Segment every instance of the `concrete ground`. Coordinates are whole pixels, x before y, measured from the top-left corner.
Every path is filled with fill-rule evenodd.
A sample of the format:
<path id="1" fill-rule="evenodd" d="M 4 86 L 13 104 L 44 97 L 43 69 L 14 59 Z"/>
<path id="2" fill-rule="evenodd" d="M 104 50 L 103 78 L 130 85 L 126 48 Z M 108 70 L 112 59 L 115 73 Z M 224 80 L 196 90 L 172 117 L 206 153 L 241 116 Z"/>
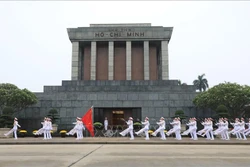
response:
<path id="1" fill-rule="evenodd" d="M 130 141 L 128 137 L 115 137 L 111 138 L 99 137 L 88 137 L 81 140 L 77 140 L 76 141 L 74 137 L 65 137 L 67 138 L 55 137 L 50 140 L 43 140 L 43 137 L 36 138 L 32 137 L 27 137 L 23 138 L 18 138 L 18 141 L 13 138 L 0 138 L 0 145 L 13 144 L 17 145 L 20 144 L 53 144 L 51 145 L 58 144 L 126 144 L 139 145 L 143 144 L 152 145 L 164 145 L 168 144 L 183 145 L 250 145 L 250 139 L 246 140 L 236 140 L 236 138 L 230 138 L 232 139 L 228 141 L 224 140 L 220 140 L 219 137 L 212 141 L 211 140 L 207 140 L 204 138 L 199 138 L 197 141 L 191 140 L 187 137 L 185 137 L 180 141 L 176 140 L 172 137 L 169 137 L 165 140 L 161 140 L 157 137 L 153 137 L 149 140 L 144 140 L 144 138 L 142 137 L 136 137 L 135 140 L 131 140 Z"/>
<path id="2" fill-rule="evenodd" d="M 250 161 L 250 145 L 126 145 L 122 144 L 118 145 L 103 144 L 81 145 L 70 145 L 72 144 L 64 145 L 57 144 L 55 145 L 0 145 L 0 167 L 76 167 L 122 167 L 167 167 L 165 166 L 174 167 L 245 167 L 249 167 Z"/>

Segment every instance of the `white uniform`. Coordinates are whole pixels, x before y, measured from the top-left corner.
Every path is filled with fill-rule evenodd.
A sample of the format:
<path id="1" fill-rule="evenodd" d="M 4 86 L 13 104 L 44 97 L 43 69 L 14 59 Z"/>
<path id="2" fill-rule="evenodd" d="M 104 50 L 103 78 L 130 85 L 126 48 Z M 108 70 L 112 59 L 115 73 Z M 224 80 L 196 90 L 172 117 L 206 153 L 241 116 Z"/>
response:
<path id="1" fill-rule="evenodd" d="M 213 140 L 214 140 L 213 129 L 213 123 L 210 119 L 207 123 L 208 129 L 209 130 L 207 130 L 210 136 L 210 139 Z"/>
<path id="2" fill-rule="evenodd" d="M 126 122 L 128 126 L 128 128 L 121 132 L 120 135 L 124 136 L 128 134 L 129 133 L 130 133 L 130 137 L 131 135 L 130 140 L 134 140 L 133 129 L 133 120 L 131 119 Z"/>
<path id="3" fill-rule="evenodd" d="M 82 121 L 81 120 L 77 121 L 78 126 L 77 124 L 77 139 L 83 139 L 83 130 L 85 130 L 85 128 Z"/>
<path id="4" fill-rule="evenodd" d="M 210 137 L 209 130 L 209 126 L 210 128 L 209 123 L 206 119 L 206 121 L 201 123 L 204 127 L 203 129 L 197 132 L 197 134 L 203 136 L 203 138 L 206 134 L 207 139 L 211 139 Z"/>
<path id="5" fill-rule="evenodd" d="M 159 123 L 158 121 L 157 123 L 159 126 L 159 127 L 156 131 L 151 134 L 154 136 L 156 136 L 160 131 L 161 138 L 162 140 L 166 140 L 166 137 L 164 132 L 165 128 L 165 122 L 162 118 Z"/>
<path id="6" fill-rule="evenodd" d="M 52 139 L 52 137 L 50 131 L 53 130 L 52 123 L 49 119 L 48 123 L 47 127 L 48 125 L 47 138 L 48 139 Z"/>
<path id="7" fill-rule="evenodd" d="M 197 138 L 197 132 L 196 134 L 197 126 L 197 122 L 193 120 L 191 122 L 186 125 L 189 126 L 189 131 L 188 131 L 191 135 L 191 139 L 195 140 L 199 140 Z"/>
<path id="8" fill-rule="evenodd" d="M 41 128 L 35 133 L 33 134 L 36 135 L 40 135 L 44 133 L 45 131 L 45 127 L 44 129 L 45 123 L 46 122 L 41 122 L 42 126 L 42 128 Z"/>
<path id="9" fill-rule="evenodd" d="M 180 135 L 181 131 L 181 124 L 180 120 L 177 120 L 176 122 L 176 126 L 175 135 L 177 140 L 181 140 L 182 138 L 181 137 L 181 133 Z"/>
<path id="10" fill-rule="evenodd" d="M 18 124 L 18 122 L 19 121 L 15 120 L 14 119 L 13 128 L 7 133 L 3 135 L 7 136 L 14 132 L 14 138 L 17 139 L 17 131 L 18 127 L 22 127 Z"/>
<path id="11" fill-rule="evenodd" d="M 224 120 L 220 120 L 219 123 L 216 124 L 217 128 L 218 127 L 214 132 L 215 135 L 221 135 L 221 139 L 223 140 L 227 139 L 226 138 L 225 132 L 224 134 L 226 124 L 222 121 Z"/>
<path id="12" fill-rule="evenodd" d="M 179 120 L 175 119 L 174 121 L 170 123 L 173 127 L 173 128 L 169 130 L 166 134 L 169 136 L 173 133 L 175 133 L 176 138 L 177 140 L 181 140 L 180 129 L 181 131 L 181 124 Z"/>
<path id="13" fill-rule="evenodd" d="M 106 118 L 104 121 L 104 127 L 107 132 L 108 126 L 108 120 Z"/>
<path id="14" fill-rule="evenodd" d="M 247 140 L 244 132 L 245 130 L 245 121 L 241 121 L 240 123 L 239 121 L 239 127 L 237 131 L 234 133 L 238 133 L 240 136 L 240 140 L 241 138 L 242 140 L 241 135 L 243 136 L 243 140 Z"/>
<path id="15" fill-rule="evenodd" d="M 248 124 L 247 122 L 246 125 L 248 126 L 248 130 L 247 128 L 244 132 L 246 136 L 250 134 L 250 120 Z"/>
<path id="16" fill-rule="evenodd" d="M 234 127 L 234 129 L 228 133 L 230 134 L 233 133 L 231 134 L 236 135 L 236 139 L 242 139 L 240 133 L 239 132 L 240 126 L 240 122 L 236 121 L 234 122 L 236 123 L 231 123 Z"/>
<path id="17" fill-rule="evenodd" d="M 77 125 L 78 127 L 77 122 L 73 122 L 75 123 L 71 123 L 75 125 L 74 128 L 67 133 L 65 134 L 68 135 L 74 135 L 77 131 Z"/>
<path id="18" fill-rule="evenodd" d="M 44 140 L 48 139 L 49 137 L 50 129 L 48 120 L 45 120 L 44 123 Z"/>
<path id="19" fill-rule="evenodd" d="M 141 122 L 142 125 L 143 123 L 144 127 L 142 129 L 137 132 L 134 133 L 137 134 L 137 135 L 143 132 L 144 132 L 146 137 L 145 140 L 149 140 L 149 136 L 148 132 L 150 124 L 148 120 L 146 119 L 145 118 L 145 122 Z"/>

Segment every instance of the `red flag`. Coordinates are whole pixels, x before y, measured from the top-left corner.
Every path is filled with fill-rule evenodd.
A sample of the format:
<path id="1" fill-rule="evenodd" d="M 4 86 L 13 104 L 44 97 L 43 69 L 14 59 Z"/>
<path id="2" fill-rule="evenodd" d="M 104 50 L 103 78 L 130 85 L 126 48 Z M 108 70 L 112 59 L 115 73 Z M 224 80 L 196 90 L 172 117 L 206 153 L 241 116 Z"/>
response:
<path id="1" fill-rule="evenodd" d="M 87 129 L 90 133 L 93 138 L 94 134 L 94 131 L 92 119 L 93 108 L 92 106 L 82 118 L 82 121 L 85 125 Z"/>

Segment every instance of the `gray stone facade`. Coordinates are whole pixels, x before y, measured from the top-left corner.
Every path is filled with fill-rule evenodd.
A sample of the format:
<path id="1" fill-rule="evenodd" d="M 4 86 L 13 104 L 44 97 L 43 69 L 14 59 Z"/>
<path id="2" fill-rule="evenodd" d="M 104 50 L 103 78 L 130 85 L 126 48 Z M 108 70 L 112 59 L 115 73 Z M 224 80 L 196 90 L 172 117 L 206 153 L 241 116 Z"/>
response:
<path id="1" fill-rule="evenodd" d="M 36 93 L 39 100 L 37 104 L 21 112 L 17 115 L 19 119 L 29 119 L 40 120 L 47 115 L 50 109 L 55 108 L 59 111 L 60 114 L 59 129 L 68 129 L 72 128 L 72 121 L 74 121 L 77 116 L 79 117 L 83 116 L 88 109 L 92 106 L 97 107 L 140 107 L 142 112 L 142 118 L 146 116 L 157 120 L 162 116 L 166 118 L 170 118 L 173 117 L 176 110 L 180 109 L 184 110 L 186 115 L 190 117 L 193 116 L 198 116 L 194 107 L 192 101 L 196 94 L 194 86 L 186 85 L 181 86 L 177 85 L 178 81 L 174 80 L 160 81 L 63 81 L 61 86 L 44 86 L 44 93 Z M 34 126 L 38 127 L 26 127 L 26 129 L 33 130 L 40 127 L 40 121 L 38 121 Z M 155 122 L 151 122 L 153 125 Z"/>

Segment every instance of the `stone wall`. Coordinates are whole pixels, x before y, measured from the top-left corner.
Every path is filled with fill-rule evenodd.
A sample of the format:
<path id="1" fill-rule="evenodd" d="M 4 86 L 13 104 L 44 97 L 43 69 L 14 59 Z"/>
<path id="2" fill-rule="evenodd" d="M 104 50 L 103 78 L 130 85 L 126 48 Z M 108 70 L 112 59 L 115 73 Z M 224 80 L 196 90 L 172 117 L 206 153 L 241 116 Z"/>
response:
<path id="1" fill-rule="evenodd" d="M 36 120 L 37 123 L 29 123 L 27 126 L 31 124 L 38 127 L 30 127 L 22 126 L 23 128 L 32 130 L 40 128 L 40 119 L 47 115 L 49 110 L 53 108 L 57 109 L 59 111 L 61 119 L 59 121 L 59 129 L 69 129 L 73 127 L 72 123 L 78 115 L 81 118 L 92 105 L 95 107 L 141 107 L 142 111 L 142 118 L 146 116 L 157 120 L 162 116 L 166 118 L 170 118 L 173 117 L 176 110 L 180 109 L 184 110 L 186 115 L 190 117 L 200 115 L 193 106 L 192 99 L 196 96 L 195 87 L 187 85 L 177 86 L 178 80 L 172 80 L 162 81 L 157 81 L 63 81 L 61 86 L 44 86 L 44 93 L 36 93 L 39 100 L 37 104 L 23 111 L 19 112 L 17 116 L 21 122 L 22 119 Z M 155 122 L 150 123 L 154 124 Z"/>

